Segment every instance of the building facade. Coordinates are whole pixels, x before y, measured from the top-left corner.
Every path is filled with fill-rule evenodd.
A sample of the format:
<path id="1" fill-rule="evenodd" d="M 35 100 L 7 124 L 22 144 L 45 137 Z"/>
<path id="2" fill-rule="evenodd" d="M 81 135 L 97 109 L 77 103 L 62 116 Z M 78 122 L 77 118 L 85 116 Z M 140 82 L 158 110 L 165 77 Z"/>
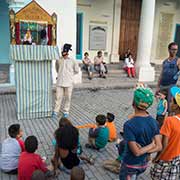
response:
<path id="1" fill-rule="evenodd" d="M 127 49 L 130 49 L 135 59 L 140 81 L 154 80 L 154 70 L 151 66 L 151 63 L 160 64 L 168 55 L 167 47 L 170 41 L 176 41 L 180 46 L 180 18 L 179 14 L 180 10 L 180 0 L 99 0 L 45 0 L 35 0 L 49 13 L 56 12 L 58 20 L 57 23 L 57 45 L 61 48 L 64 43 L 71 43 L 73 46 L 72 56 L 78 60 L 82 60 L 84 52 L 89 52 L 91 59 L 95 56 L 98 50 L 103 50 L 106 63 L 118 63 L 121 57 L 123 56 Z M 14 70 L 12 61 L 9 54 L 10 39 L 9 30 L 9 10 L 12 9 L 16 12 L 30 2 L 32 0 L 2 0 L 0 3 L 0 22 L 3 22 L 3 26 L 1 26 L 1 32 L 2 40 L 0 44 L 0 83 L 14 84 Z"/>

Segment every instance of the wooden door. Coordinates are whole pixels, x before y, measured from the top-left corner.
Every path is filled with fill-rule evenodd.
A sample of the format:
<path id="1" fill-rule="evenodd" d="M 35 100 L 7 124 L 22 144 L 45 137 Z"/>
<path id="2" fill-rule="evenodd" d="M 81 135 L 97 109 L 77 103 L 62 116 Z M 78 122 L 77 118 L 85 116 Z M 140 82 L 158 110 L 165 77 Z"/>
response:
<path id="1" fill-rule="evenodd" d="M 136 59 L 137 53 L 138 38 L 139 28 L 140 21 L 141 9 L 142 0 L 122 0 L 121 17 L 120 33 L 119 50 L 120 57 L 124 57 L 123 56 L 129 47 L 133 55 L 134 59 Z"/>

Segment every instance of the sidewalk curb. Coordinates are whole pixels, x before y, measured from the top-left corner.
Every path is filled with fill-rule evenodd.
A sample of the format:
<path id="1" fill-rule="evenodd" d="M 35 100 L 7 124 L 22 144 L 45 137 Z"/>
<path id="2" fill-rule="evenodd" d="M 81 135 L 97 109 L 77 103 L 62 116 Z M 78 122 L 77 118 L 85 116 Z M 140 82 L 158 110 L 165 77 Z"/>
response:
<path id="1" fill-rule="evenodd" d="M 134 85 L 134 83 L 130 83 L 131 84 L 112 85 L 114 86 L 102 86 L 86 87 L 88 86 L 84 87 L 76 87 L 75 85 L 74 90 L 75 92 L 80 91 L 91 91 L 106 90 L 111 90 L 116 89 L 114 90 L 123 89 L 129 89 L 134 88 L 135 83 Z M 0 88 L 0 95 L 3 95 L 16 94 L 16 90 L 15 87 L 10 87 L 12 88 L 5 88 L 3 89 L 2 87 L 2 91 Z M 150 88 L 154 88 L 156 87 L 156 83 L 154 82 L 150 82 L 152 83 L 147 83 L 147 84 Z M 53 93 L 54 92 L 56 91 L 56 87 L 54 85 L 52 88 Z"/>

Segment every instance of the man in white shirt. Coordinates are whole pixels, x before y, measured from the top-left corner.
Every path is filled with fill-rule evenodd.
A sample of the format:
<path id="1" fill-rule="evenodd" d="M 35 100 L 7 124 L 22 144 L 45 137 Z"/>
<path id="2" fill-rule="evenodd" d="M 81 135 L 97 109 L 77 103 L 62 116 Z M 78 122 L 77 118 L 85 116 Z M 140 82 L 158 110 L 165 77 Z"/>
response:
<path id="1" fill-rule="evenodd" d="M 72 45 L 68 44 L 64 44 L 62 55 L 61 59 L 56 61 L 56 69 L 58 76 L 57 75 L 56 94 L 55 105 L 54 110 L 52 116 L 53 119 L 56 119 L 61 107 L 61 103 L 64 96 L 65 100 L 65 102 L 63 112 L 63 116 L 68 118 L 70 106 L 71 101 L 71 97 L 73 88 L 73 83 L 74 75 L 78 73 L 79 71 L 79 66 L 77 62 L 74 59 L 70 58 L 68 53 L 71 48 Z"/>
<path id="2" fill-rule="evenodd" d="M 94 59 L 94 66 L 95 70 L 99 72 L 99 76 L 103 78 L 106 78 L 105 74 L 107 74 L 108 70 L 107 69 L 106 62 L 105 64 L 104 59 L 102 55 L 102 51 L 98 51 L 97 54 L 97 55 Z"/>

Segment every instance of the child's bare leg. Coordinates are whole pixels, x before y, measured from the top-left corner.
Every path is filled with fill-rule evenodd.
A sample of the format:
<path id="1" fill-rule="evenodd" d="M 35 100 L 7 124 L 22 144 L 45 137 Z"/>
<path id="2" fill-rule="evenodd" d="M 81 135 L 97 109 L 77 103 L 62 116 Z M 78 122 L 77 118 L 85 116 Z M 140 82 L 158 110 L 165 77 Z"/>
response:
<path id="1" fill-rule="evenodd" d="M 55 177 L 58 173 L 57 172 L 58 167 L 60 166 L 59 155 L 58 149 L 56 146 L 55 151 L 55 153 L 52 159 L 51 160 L 52 165 Z"/>

